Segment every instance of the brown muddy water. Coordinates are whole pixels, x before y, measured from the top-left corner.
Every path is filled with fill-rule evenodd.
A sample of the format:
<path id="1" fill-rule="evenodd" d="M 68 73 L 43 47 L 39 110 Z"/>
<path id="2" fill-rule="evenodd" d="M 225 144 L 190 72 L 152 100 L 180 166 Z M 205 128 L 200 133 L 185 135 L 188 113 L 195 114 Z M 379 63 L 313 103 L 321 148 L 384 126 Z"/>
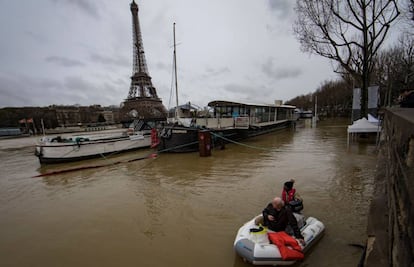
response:
<path id="1" fill-rule="evenodd" d="M 372 195 L 377 155 L 374 143 L 353 143 L 347 150 L 346 121 L 337 121 L 323 121 L 315 128 L 303 126 L 254 138 L 243 142 L 244 145 L 228 144 L 224 150 L 212 150 L 212 157 L 202 158 L 197 153 L 183 154 L 162 154 L 155 158 L 35 178 L 32 176 L 58 170 L 129 160 L 151 153 L 149 149 L 111 158 L 90 160 L 79 163 L 41 166 L 34 154 L 34 137 L 0 140 L 0 266 L 164 266 L 233 267 L 250 266 L 233 252 L 233 241 L 239 227 L 259 213 L 273 197 L 280 194 L 284 180 L 296 178 L 296 188 L 304 199 L 305 215 L 316 217 L 326 225 L 326 232 L 324 236 L 297 266 L 357 266 L 362 253 L 361 249 L 350 244 L 363 244 L 366 238 L 367 212 Z"/>

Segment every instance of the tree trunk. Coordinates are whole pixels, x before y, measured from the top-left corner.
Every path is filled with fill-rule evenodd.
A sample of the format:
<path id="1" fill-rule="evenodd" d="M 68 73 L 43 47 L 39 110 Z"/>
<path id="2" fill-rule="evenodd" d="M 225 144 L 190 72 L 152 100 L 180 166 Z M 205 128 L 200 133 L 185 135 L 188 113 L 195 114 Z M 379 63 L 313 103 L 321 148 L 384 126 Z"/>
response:
<path id="1" fill-rule="evenodd" d="M 360 118 L 365 117 L 367 117 L 368 111 L 368 97 L 369 75 L 369 71 L 368 67 L 369 61 L 368 32 L 366 6 L 363 6 L 362 10 L 363 28 L 363 58 L 362 77 L 361 100 L 361 107 Z M 362 4 L 365 5 L 365 3 Z"/>

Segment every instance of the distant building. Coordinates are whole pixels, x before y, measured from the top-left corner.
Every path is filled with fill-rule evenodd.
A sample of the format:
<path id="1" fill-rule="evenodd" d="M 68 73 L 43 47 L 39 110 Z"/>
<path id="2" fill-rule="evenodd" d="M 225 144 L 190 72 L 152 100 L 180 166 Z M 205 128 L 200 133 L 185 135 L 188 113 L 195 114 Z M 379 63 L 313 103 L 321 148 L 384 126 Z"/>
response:
<path id="1" fill-rule="evenodd" d="M 59 126 L 65 127 L 72 126 L 77 126 L 82 122 L 81 118 L 80 107 L 72 106 L 59 106 L 55 108 L 56 112 L 56 116 Z"/>
<path id="2" fill-rule="evenodd" d="M 109 124 L 113 124 L 115 123 L 114 118 L 114 116 L 113 111 L 107 110 L 103 111 L 102 112 L 101 114 L 102 114 L 104 118 L 106 123 Z"/>
<path id="3" fill-rule="evenodd" d="M 119 117 L 119 107 L 103 107 L 99 105 L 86 106 L 72 105 L 74 106 L 64 105 L 52 105 L 48 107 L 22 107 L 4 108 L 0 109 L 0 128 L 11 127 L 21 128 L 23 132 L 27 132 L 31 130 L 35 132 L 41 132 L 42 128 L 49 129 L 60 127 L 85 126 L 98 123 L 101 117 L 105 119 L 105 124 L 116 124 L 120 123 Z M 29 118 L 32 122 L 29 124 L 20 122 L 28 120 Z"/>
<path id="4" fill-rule="evenodd" d="M 18 128 L 0 128 L 0 137 L 5 136 L 17 136 L 22 134 L 21 130 Z"/>

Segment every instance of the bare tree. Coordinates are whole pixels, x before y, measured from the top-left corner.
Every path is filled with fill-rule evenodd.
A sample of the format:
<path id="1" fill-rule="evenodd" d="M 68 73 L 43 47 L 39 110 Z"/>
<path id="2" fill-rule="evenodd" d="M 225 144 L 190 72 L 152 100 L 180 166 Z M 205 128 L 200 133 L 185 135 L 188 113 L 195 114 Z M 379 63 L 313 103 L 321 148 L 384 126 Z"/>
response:
<path id="1" fill-rule="evenodd" d="M 287 103 L 301 108 L 307 110 L 311 110 L 314 108 L 314 104 L 312 101 L 317 97 L 319 113 L 318 116 L 336 117 L 338 116 L 349 115 L 352 108 L 352 90 L 350 86 L 348 86 L 347 81 L 343 78 L 336 80 L 324 81 L 318 88 L 314 93 L 310 93 L 306 95 L 298 96 L 288 101 Z"/>
<path id="2" fill-rule="evenodd" d="M 410 0 L 410 10 L 408 11 L 410 11 L 412 16 L 412 20 L 414 20 L 414 0 Z"/>
<path id="3" fill-rule="evenodd" d="M 400 43 L 403 48 L 403 58 L 404 78 L 404 83 L 407 89 L 413 87 L 414 83 L 414 38 L 411 37 L 406 35 L 407 36 L 402 36 L 400 39 Z"/>
<path id="4" fill-rule="evenodd" d="M 337 62 L 336 72 L 345 72 L 351 75 L 355 81 L 362 88 L 361 99 L 361 116 L 367 116 L 368 88 L 370 84 L 370 75 L 373 70 L 375 63 L 375 57 L 384 41 L 386 36 L 389 31 L 391 23 L 399 16 L 400 12 L 398 6 L 397 0 L 297 0 L 296 10 L 298 17 L 294 27 L 295 34 L 300 42 L 303 51 L 317 54 Z"/>
<path id="5" fill-rule="evenodd" d="M 409 89 L 414 88 L 414 38 L 409 34 L 407 33 L 400 36 L 398 43 L 393 47 L 379 53 L 375 70 L 374 71 L 374 78 L 379 85 L 383 87 L 383 95 L 385 96 L 384 101 L 385 99 L 384 105 L 396 104 L 391 101 L 395 100 L 399 93 L 400 89 Z"/>

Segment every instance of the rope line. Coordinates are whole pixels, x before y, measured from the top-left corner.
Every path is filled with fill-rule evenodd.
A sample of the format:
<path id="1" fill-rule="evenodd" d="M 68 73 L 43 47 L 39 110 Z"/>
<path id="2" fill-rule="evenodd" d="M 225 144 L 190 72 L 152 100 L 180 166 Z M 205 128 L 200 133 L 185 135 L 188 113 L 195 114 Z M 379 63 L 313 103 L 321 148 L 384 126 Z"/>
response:
<path id="1" fill-rule="evenodd" d="M 273 149 L 269 149 L 269 148 L 255 146 L 249 145 L 239 142 L 235 141 L 215 133 L 211 132 L 212 135 L 218 138 L 220 138 L 228 142 L 243 146 L 254 149 L 269 151 L 274 151 Z"/>
<path id="2" fill-rule="evenodd" d="M 239 145 L 253 149 L 272 152 L 280 152 L 299 153 L 310 153 L 310 152 L 315 154 L 319 153 L 320 154 L 326 154 L 326 151 L 320 151 L 300 150 L 294 150 L 296 151 L 290 150 L 285 150 L 272 148 L 255 146 L 250 145 L 232 140 L 223 136 L 219 135 L 212 132 L 211 134 L 228 142 L 231 143 L 238 145 Z"/>
<path id="3" fill-rule="evenodd" d="M 198 143 L 198 141 L 195 141 L 190 143 L 173 147 L 166 149 L 161 150 L 154 152 L 148 153 L 148 154 L 144 156 L 126 160 L 122 161 L 118 161 L 116 162 L 98 165 L 94 165 L 84 166 L 73 168 L 65 169 L 57 171 L 53 171 L 33 176 L 33 178 L 40 177 L 48 176 L 58 174 L 66 173 L 71 172 L 88 169 L 94 169 L 99 168 L 116 165 L 123 163 L 135 162 L 136 161 L 146 159 L 155 158 L 161 153 L 167 152 L 171 150 L 188 146 Z M 100 154 L 103 159 L 107 161 L 109 160 L 109 157 L 114 155 L 117 153 L 111 153 L 110 155 L 105 157 L 103 154 Z"/>
<path id="4" fill-rule="evenodd" d="M 48 176 L 58 174 L 66 173 L 71 172 L 88 169 L 93 169 L 117 165 L 123 163 L 127 163 L 131 162 L 145 159 L 150 158 L 154 158 L 156 157 L 155 153 L 150 153 L 145 156 L 127 160 L 123 161 L 118 161 L 110 163 L 98 165 L 81 166 L 79 167 L 72 168 L 55 171 L 48 172 L 41 174 L 36 175 L 31 178 Z M 105 160 L 110 160 L 106 158 L 105 158 Z"/>
<path id="5" fill-rule="evenodd" d="M 194 141 L 194 142 L 189 143 L 181 145 L 180 145 L 173 147 L 157 151 L 159 152 L 157 153 L 162 153 L 167 152 L 171 150 L 174 150 L 175 149 L 184 147 L 193 145 L 199 143 L 198 141 Z"/>
<path id="6" fill-rule="evenodd" d="M 199 141 L 195 141 L 189 143 L 183 144 L 149 153 L 144 156 L 122 161 L 118 161 L 111 163 L 99 165 L 83 166 L 69 169 L 65 169 L 57 171 L 48 172 L 34 176 L 32 177 L 41 177 L 70 172 L 88 169 L 92 169 L 99 168 L 116 165 L 123 163 L 127 163 L 145 159 L 156 158 L 159 154 L 167 152 L 173 150 L 193 145 L 199 143 Z M 276 150 L 273 148 L 254 146 L 243 143 L 230 139 L 219 134 L 213 133 L 215 132 L 210 132 L 214 137 L 219 138 L 227 142 L 253 149 L 265 151 L 280 152 L 288 152 L 292 153 L 293 152 L 299 153 L 310 152 L 308 151 L 298 151 Z M 101 158 L 107 161 L 113 156 L 120 153 L 122 151 L 117 151 L 107 155 L 100 154 Z"/>

